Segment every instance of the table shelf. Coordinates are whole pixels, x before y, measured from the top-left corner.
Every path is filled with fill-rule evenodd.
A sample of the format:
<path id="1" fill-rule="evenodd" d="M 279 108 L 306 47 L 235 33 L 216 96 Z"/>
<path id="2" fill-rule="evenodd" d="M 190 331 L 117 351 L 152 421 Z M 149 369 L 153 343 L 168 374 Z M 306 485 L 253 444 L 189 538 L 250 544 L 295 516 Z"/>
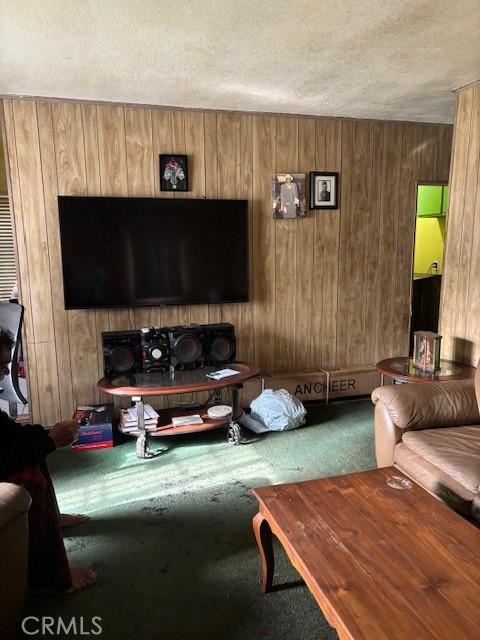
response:
<path id="1" fill-rule="evenodd" d="M 209 417 L 207 412 L 208 406 L 197 410 L 193 409 L 184 409 L 181 407 L 173 407 L 162 409 L 158 411 L 159 416 L 157 429 L 147 429 L 147 435 L 157 437 L 187 434 L 210 430 L 229 424 L 231 416 L 215 419 Z M 176 417 L 192 415 L 196 415 L 197 413 L 201 416 L 204 422 L 201 424 L 187 425 L 175 427 L 172 422 L 172 417 Z M 125 435 L 138 437 L 140 434 L 138 429 L 125 431 L 119 424 L 119 431 Z M 240 408 L 236 413 L 235 419 L 240 418 L 243 412 Z"/>

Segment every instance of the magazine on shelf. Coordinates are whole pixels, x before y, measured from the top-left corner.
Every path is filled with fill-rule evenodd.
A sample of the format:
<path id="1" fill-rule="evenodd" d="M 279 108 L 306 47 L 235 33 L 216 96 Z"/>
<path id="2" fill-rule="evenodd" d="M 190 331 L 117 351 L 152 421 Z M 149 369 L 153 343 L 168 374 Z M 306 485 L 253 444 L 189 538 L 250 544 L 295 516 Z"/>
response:
<path id="1" fill-rule="evenodd" d="M 127 409 L 122 409 L 120 412 L 120 420 L 121 430 L 125 432 L 132 431 L 136 431 L 138 428 L 137 413 L 136 407 L 132 407 Z M 157 428 L 159 414 L 149 405 L 144 405 L 144 424 L 146 430 L 153 430 Z"/>
<path id="2" fill-rule="evenodd" d="M 138 425 L 129 425 L 127 426 L 121 423 L 121 431 L 124 433 L 133 433 L 139 431 L 139 429 Z M 151 424 L 149 425 L 145 425 L 145 431 L 156 431 L 158 428 L 156 424 Z"/>
<path id="3" fill-rule="evenodd" d="M 144 421 L 151 420 L 158 420 L 159 414 L 155 411 L 151 405 L 145 403 L 144 408 Z M 126 418 L 127 422 L 137 422 L 137 407 L 135 406 L 127 409 L 126 410 L 128 417 Z"/>

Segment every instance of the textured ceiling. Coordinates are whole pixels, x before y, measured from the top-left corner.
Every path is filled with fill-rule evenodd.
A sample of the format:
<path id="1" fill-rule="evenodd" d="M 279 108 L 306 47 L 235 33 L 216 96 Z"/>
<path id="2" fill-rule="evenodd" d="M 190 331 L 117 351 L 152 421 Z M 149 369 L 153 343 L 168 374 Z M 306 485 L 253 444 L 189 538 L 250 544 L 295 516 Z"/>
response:
<path id="1" fill-rule="evenodd" d="M 179 0 L 15 0 L 2 0 L 0 11 L 0 93 L 151 104 L 171 106 L 441 122 L 453 122 L 454 104 L 453 89 L 480 78 L 480 0 Z"/>

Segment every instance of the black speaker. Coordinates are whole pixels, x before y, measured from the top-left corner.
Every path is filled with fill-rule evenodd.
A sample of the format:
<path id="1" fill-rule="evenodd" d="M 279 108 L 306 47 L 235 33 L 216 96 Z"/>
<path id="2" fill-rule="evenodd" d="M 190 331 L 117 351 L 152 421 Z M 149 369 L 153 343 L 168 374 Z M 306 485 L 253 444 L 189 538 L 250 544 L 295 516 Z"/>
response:
<path id="1" fill-rule="evenodd" d="M 203 367 L 205 363 L 205 332 L 203 326 L 192 324 L 194 325 L 179 326 L 169 327 L 170 357 L 170 364 L 177 370 L 185 370 Z"/>
<path id="2" fill-rule="evenodd" d="M 206 343 L 206 364 L 216 366 L 231 363 L 235 361 L 236 353 L 236 349 L 235 330 L 233 325 L 229 323 L 219 323 L 217 324 L 202 325 L 205 331 Z"/>
<path id="3" fill-rule="evenodd" d="M 154 371 L 168 371 L 170 364 L 170 355 L 169 328 L 152 327 L 154 328 L 145 328 L 141 330 L 141 334 L 143 362 L 143 370 L 148 373 Z"/>
<path id="4" fill-rule="evenodd" d="M 104 364 L 104 376 L 111 377 L 115 375 L 128 375 L 142 371 L 143 363 L 141 337 L 142 335 L 140 330 L 129 330 L 125 331 L 102 332 L 102 337 Z"/>

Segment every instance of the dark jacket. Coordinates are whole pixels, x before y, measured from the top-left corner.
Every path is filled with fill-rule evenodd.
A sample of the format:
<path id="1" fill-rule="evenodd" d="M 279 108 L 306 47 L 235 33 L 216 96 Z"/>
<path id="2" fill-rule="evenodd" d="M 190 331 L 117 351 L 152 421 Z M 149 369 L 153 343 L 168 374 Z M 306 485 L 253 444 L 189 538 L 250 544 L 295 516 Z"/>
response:
<path id="1" fill-rule="evenodd" d="M 0 410 L 0 481 L 5 481 L 13 474 L 25 468 L 42 462 L 47 454 L 56 449 L 55 445 L 45 429 L 40 425 L 19 425 L 4 412 Z"/>

